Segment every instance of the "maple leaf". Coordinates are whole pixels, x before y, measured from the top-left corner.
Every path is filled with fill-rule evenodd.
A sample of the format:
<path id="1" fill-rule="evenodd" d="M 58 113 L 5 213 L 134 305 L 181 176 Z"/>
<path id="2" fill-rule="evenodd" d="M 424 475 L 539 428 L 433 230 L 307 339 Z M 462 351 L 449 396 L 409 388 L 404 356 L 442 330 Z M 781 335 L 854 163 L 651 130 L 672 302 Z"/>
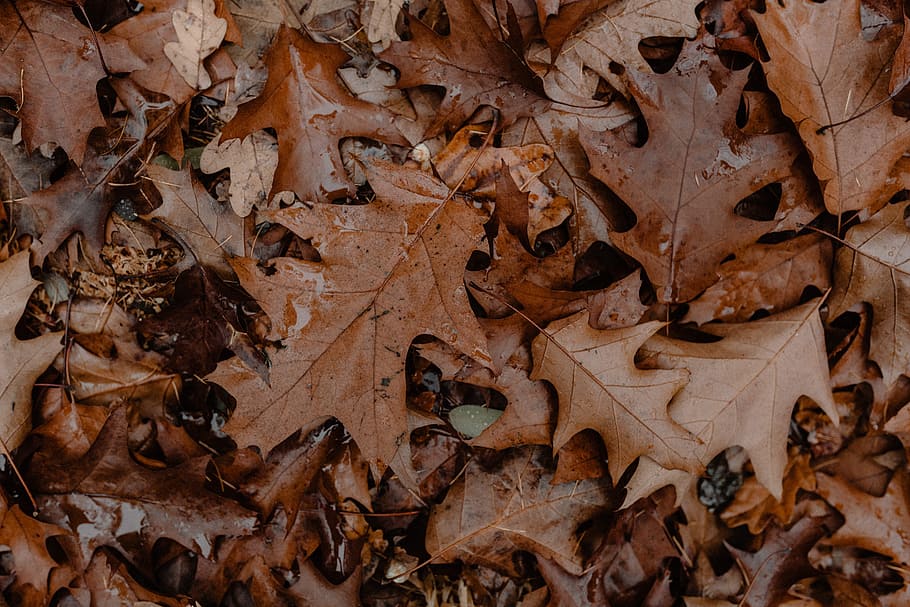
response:
<path id="1" fill-rule="evenodd" d="M 639 52 L 639 43 L 649 36 L 693 38 L 698 30 L 698 20 L 691 6 L 674 0 L 626 0 L 612 3 L 592 16 L 588 24 L 567 39 L 543 79 L 548 97 L 571 106 L 590 107 L 598 85 L 598 77 L 603 78 L 620 91 L 625 90 L 625 84 L 610 64 L 619 63 L 628 70 L 651 72 L 650 67 Z"/>
<path id="2" fill-rule="evenodd" d="M 481 106 L 485 105 L 500 109 L 507 124 L 516 118 L 544 110 L 549 104 L 541 95 L 539 83 L 534 75 L 506 43 L 490 30 L 471 0 L 446 0 L 445 5 L 449 18 L 450 32 L 448 36 L 439 35 L 418 19 L 411 19 L 411 39 L 403 42 L 397 41 L 379 55 L 381 59 L 394 65 L 400 71 L 399 88 L 409 88 L 421 85 L 446 86 L 446 95 L 437 113 L 437 118 L 427 130 L 426 137 L 435 136 L 444 128 L 454 128 L 460 126 Z"/>
<path id="3" fill-rule="evenodd" d="M 379 162 L 366 168 L 377 200 L 366 205 L 315 205 L 313 209 L 295 208 L 264 213 L 269 220 L 282 223 L 317 247 L 323 262 L 308 262 L 287 258 L 272 260 L 273 275 L 264 275 L 249 258 L 233 262 L 242 286 L 260 302 L 287 347 L 272 354 L 271 386 L 270 390 L 233 361 L 225 361 L 211 378 L 226 387 L 239 401 L 227 428 L 239 440 L 267 446 L 277 444 L 293 429 L 320 415 L 334 416 L 344 424 L 371 463 L 387 467 L 395 455 L 397 446 L 408 441 L 405 399 L 404 361 L 412 339 L 421 334 L 435 335 L 453 347 L 481 360 L 489 360 L 484 336 L 470 308 L 463 282 L 463 269 L 471 250 L 483 235 L 484 215 L 463 201 L 450 199 L 444 184 L 422 172 Z"/>
<path id="4" fill-rule="evenodd" d="M 212 268 L 222 277 L 229 277 L 233 272 L 226 258 L 245 255 L 245 222 L 228 207 L 212 198 L 189 170 L 173 171 L 157 165 L 150 165 L 147 169 L 147 175 L 162 195 L 162 204 L 150 213 L 143 215 L 143 219 L 151 220 L 156 219 L 163 220 L 173 229 L 179 229 L 181 235 L 193 249 L 187 253 L 195 256 L 198 262 Z"/>
<path id="5" fill-rule="evenodd" d="M 257 98 L 240 106 L 237 114 L 222 130 L 222 141 L 246 136 L 259 129 L 275 128 L 278 133 L 279 157 L 271 194 L 287 190 L 296 192 L 301 199 L 309 201 L 323 201 L 355 193 L 356 189 L 347 176 L 338 149 L 338 140 L 344 137 L 368 137 L 405 146 L 407 142 L 394 126 L 396 115 L 387 109 L 353 97 L 337 81 L 336 70 L 348 60 L 348 55 L 337 46 L 317 43 L 294 30 L 282 26 L 266 58 L 269 75 L 264 90 Z"/>
<path id="6" fill-rule="evenodd" d="M 76 20 L 71 7 L 32 0 L 20 0 L 16 2 L 4 2 L 0 8 L 0 80 L 0 94 L 18 100 L 22 126 L 22 136 L 30 152 L 46 142 L 54 142 L 64 148 L 72 160 L 78 164 L 82 163 L 88 135 L 94 127 L 104 125 L 104 119 L 97 101 L 96 88 L 97 82 L 107 76 L 95 42 L 100 43 L 104 61 L 113 72 L 126 72 L 143 67 L 143 62 L 129 50 L 126 39 L 114 34 L 94 34 Z"/>
<path id="7" fill-rule="evenodd" d="M 589 326 L 586 312 L 582 312 L 566 319 L 552 323 L 547 327 L 546 332 L 535 339 L 532 348 L 534 363 L 531 379 L 548 379 L 559 393 L 558 421 L 553 438 L 553 448 L 558 451 L 576 432 L 589 428 L 599 432 L 609 452 L 609 469 L 613 478 L 620 478 L 625 468 L 641 455 L 649 455 L 669 468 L 691 469 L 694 463 L 689 453 L 695 445 L 695 437 L 671 419 L 666 406 L 689 378 L 686 370 L 639 370 L 634 364 L 635 353 L 663 324 L 655 321 L 627 328 L 598 331 Z"/>
<path id="8" fill-rule="evenodd" d="M 886 387 L 893 385 L 900 375 L 910 372 L 910 323 L 904 303 L 910 295 L 910 232 L 905 217 L 909 202 L 887 206 L 868 220 L 850 229 L 845 238 L 846 246 L 839 250 L 835 259 L 835 284 L 831 299 L 831 316 L 837 317 L 855 304 L 866 300 L 873 306 L 869 356 L 878 364 Z"/>
<path id="9" fill-rule="evenodd" d="M 806 234 L 781 243 L 751 245 L 734 259 L 723 263 L 718 270 L 719 280 L 691 303 L 683 321 L 692 321 L 701 324 L 714 320 L 741 322 L 748 321 L 757 310 L 765 310 L 771 313 L 788 309 L 798 304 L 807 285 L 813 285 L 824 293 L 831 285 L 830 268 L 833 255 L 831 240 L 820 234 Z"/>
<path id="10" fill-rule="evenodd" d="M 578 526 L 609 506 L 608 482 L 601 479 L 559 484 L 551 484 L 552 474 L 546 448 L 527 446 L 505 452 L 501 463 L 486 469 L 477 457 L 469 463 L 462 477 L 450 488 L 443 502 L 432 508 L 427 526 L 426 549 L 435 561 L 448 562 L 458 559 L 471 563 L 479 563 L 515 574 L 512 553 L 516 550 L 528 550 L 543 558 L 554 560 L 567 570 L 577 575 L 582 571 L 581 558 L 573 535 Z"/>
<path id="11" fill-rule="evenodd" d="M 61 332 L 46 334 L 31 340 L 21 341 L 15 336 L 15 327 L 32 292 L 39 283 L 32 279 L 29 269 L 29 252 L 23 251 L 0 264 L 0 349 L 6 353 L 2 367 L 0 386 L 0 438 L 8 450 L 18 446 L 30 429 L 31 419 L 31 393 L 35 381 L 47 368 L 61 349 Z"/>
<path id="12" fill-rule="evenodd" d="M 738 202 L 765 186 L 780 181 L 791 174 L 791 165 L 800 151 L 798 142 L 790 133 L 749 135 L 736 125 L 735 120 L 743 88 L 749 76 L 748 71 L 732 72 L 702 42 L 686 43 L 674 69 L 662 76 L 627 70 L 628 84 L 649 127 L 649 140 L 641 147 L 633 147 L 611 132 L 597 134 L 581 130 L 579 136 L 591 163 L 591 173 L 615 191 L 636 213 L 637 223 L 629 232 L 611 232 L 612 243 L 642 263 L 662 302 L 687 302 L 716 280 L 715 268 L 729 254 L 749 244 L 769 230 L 768 224 L 738 215 L 735 211 Z"/>
<path id="13" fill-rule="evenodd" d="M 651 338 L 644 348 L 645 356 L 654 356 L 653 365 L 665 369 L 689 369 L 690 379 L 669 405 L 670 417 L 698 438 L 692 446 L 691 455 L 700 461 L 703 469 L 718 454 L 735 444 L 748 451 L 758 481 L 780 500 L 783 474 L 787 463 L 786 443 L 793 407 L 801 394 L 811 397 L 833 421 L 839 420 L 831 392 L 823 329 L 817 312 L 818 302 L 810 302 L 786 312 L 749 323 L 705 325 L 703 330 L 724 339 L 713 343 L 693 343 L 674 340 L 658 335 Z M 633 489 L 643 483 L 652 490 L 663 485 L 653 485 L 659 475 L 649 468 L 640 466 L 630 483 L 630 493 L 647 493 L 648 489 Z"/>
<path id="14" fill-rule="evenodd" d="M 891 113 L 890 104 L 878 104 L 889 97 L 889 66 L 900 37 L 900 23 L 885 24 L 870 41 L 862 33 L 860 0 L 837 0 L 820 4 L 799 0 L 793 2 L 768 4 L 765 13 L 752 13 L 770 58 L 763 66 L 770 88 L 777 94 L 783 111 L 795 123 L 812 158 L 814 170 L 822 184 L 826 208 L 833 214 L 860 209 L 877 208 L 907 184 L 899 161 L 910 144 L 910 122 Z M 848 121 L 820 132 L 820 127 Z"/>
<path id="15" fill-rule="evenodd" d="M 191 548 L 206 559 L 212 556 L 218 536 L 246 535 L 252 532 L 256 522 L 255 514 L 236 503 L 204 489 L 204 476 L 209 457 L 200 457 L 173 468 L 150 470 L 136 463 L 130 455 L 127 444 L 128 436 L 127 407 L 114 408 L 92 448 L 79 461 L 51 463 L 40 469 L 30 468 L 25 476 L 34 493 L 42 519 L 79 532 L 83 524 L 92 528 L 79 545 L 87 562 L 96 548 L 102 545 L 113 546 L 125 555 L 134 555 L 134 565 L 150 557 L 151 546 L 161 537 L 168 537 Z M 138 535 L 140 552 L 131 549 Z"/>

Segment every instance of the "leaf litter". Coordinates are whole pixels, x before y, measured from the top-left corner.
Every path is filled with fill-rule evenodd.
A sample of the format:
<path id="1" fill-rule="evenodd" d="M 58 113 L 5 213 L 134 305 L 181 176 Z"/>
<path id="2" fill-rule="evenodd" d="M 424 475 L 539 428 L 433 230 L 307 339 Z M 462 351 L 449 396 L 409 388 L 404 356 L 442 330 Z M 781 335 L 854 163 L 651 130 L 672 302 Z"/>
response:
<path id="1" fill-rule="evenodd" d="M 146 3 L 12 0 L 0 5 L 0 295 L 5 353 L 0 395 L 0 594 L 9 605 L 484 605 L 905 605 L 908 591 L 908 357 L 904 346 L 907 225 L 906 20 L 901 3 L 842 0 L 785 3 L 563 0 L 444 0 L 299 3 L 274 0 L 150 0 Z"/>

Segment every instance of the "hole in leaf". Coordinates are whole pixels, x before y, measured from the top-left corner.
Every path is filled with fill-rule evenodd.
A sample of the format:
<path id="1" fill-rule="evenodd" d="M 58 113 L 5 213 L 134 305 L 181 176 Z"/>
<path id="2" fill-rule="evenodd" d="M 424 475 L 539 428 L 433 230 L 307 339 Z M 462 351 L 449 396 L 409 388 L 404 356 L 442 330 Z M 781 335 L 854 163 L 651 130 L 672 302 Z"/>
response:
<path id="1" fill-rule="evenodd" d="M 466 270 L 471 271 L 481 271 L 490 267 L 491 263 L 491 259 L 488 253 L 476 250 L 471 253 L 466 265 Z"/>
<path id="2" fill-rule="evenodd" d="M 775 218 L 781 198 L 782 189 L 780 183 L 773 183 L 767 185 L 738 202 L 734 209 L 734 213 L 742 217 L 758 221 L 770 221 Z"/>
<path id="3" fill-rule="evenodd" d="M 684 40 L 683 38 L 654 36 L 642 39 L 638 46 L 639 52 L 654 72 L 660 74 L 665 73 L 671 69 L 675 63 L 681 51 Z"/>
<path id="4" fill-rule="evenodd" d="M 632 272 L 634 268 L 624 255 L 606 243 L 597 240 L 575 262 L 573 290 L 584 290 L 603 289 Z"/>

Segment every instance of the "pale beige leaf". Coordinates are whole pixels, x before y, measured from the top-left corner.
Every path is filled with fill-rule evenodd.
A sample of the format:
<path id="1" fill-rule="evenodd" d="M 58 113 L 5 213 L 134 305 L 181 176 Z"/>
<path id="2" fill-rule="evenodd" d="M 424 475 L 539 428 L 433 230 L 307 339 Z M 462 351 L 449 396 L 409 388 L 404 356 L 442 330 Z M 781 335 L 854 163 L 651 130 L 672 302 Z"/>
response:
<path id="1" fill-rule="evenodd" d="M 741 446 L 748 452 L 758 480 L 777 498 L 781 498 L 783 474 L 787 461 L 786 443 L 793 408 L 800 395 L 810 396 L 836 423 L 838 417 L 831 392 L 823 332 L 816 300 L 783 313 L 750 323 L 705 326 L 704 330 L 724 339 L 714 343 L 697 343 L 678 341 L 655 334 L 643 348 L 654 366 L 666 369 L 688 369 L 691 374 L 689 381 L 670 403 L 670 417 L 698 437 L 691 454 L 701 462 L 702 469 L 718 454 L 732 446 Z M 633 488 L 640 484 L 651 486 L 652 477 L 638 472 L 628 484 Z"/>
<path id="2" fill-rule="evenodd" d="M 178 42 L 169 42 L 164 45 L 164 52 L 178 72 L 191 87 L 198 89 L 205 89 L 211 86 L 212 81 L 203 64 L 203 60 L 217 50 L 225 36 L 228 24 L 226 20 L 216 16 L 214 0 L 187 0 L 187 10 L 173 10 L 172 19 Z"/>
<path id="3" fill-rule="evenodd" d="M 278 160 L 278 142 L 273 136 L 262 130 L 257 130 L 250 135 L 241 139 L 231 139 L 222 143 L 219 135 L 206 146 L 200 158 L 200 170 L 211 175 L 228 167 L 231 176 L 228 194 L 231 206 L 235 214 L 241 217 L 247 217 L 256 206 L 263 208 L 267 205 Z"/>
<path id="4" fill-rule="evenodd" d="M 404 4 L 404 0 L 371 0 L 364 11 L 364 17 L 368 17 L 366 24 L 366 31 L 368 40 L 373 43 L 378 43 L 383 49 L 389 46 L 391 41 L 400 39 L 395 29 L 398 16 Z"/>
<path id="5" fill-rule="evenodd" d="M 15 328 L 32 292 L 39 283 L 32 279 L 29 269 L 29 251 L 22 251 L 0 265 L 0 349 L 4 354 L 0 369 L 0 438 L 8 449 L 12 450 L 20 444 L 31 427 L 31 393 L 36 379 L 46 370 L 60 350 L 61 332 L 48 334 L 29 340 L 21 341 L 15 337 Z"/>

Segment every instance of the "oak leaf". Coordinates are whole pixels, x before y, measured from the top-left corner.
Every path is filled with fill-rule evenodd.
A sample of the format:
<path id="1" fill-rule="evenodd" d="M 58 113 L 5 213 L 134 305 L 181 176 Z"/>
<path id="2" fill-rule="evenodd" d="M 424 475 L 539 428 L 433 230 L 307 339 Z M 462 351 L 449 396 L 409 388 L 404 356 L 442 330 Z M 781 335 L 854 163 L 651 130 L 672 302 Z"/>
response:
<path id="1" fill-rule="evenodd" d="M 614 134 L 580 131 L 580 138 L 591 163 L 591 173 L 615 191 L 636 213 L 637 223 L 630 231 L 610 233 L 615 246 L 641 261 L 662 302 L 687 302 L 716 280 L 715 269 L 726 256 L 749 244 L 769 230 L 768 223 L 736 214 L 737 203 L 755 192 L 790 175 L 801 146 L 790 133 L 749 135 L 734 123 L 743 88 L 749 76 L 748 70 L 734 72 L 724 67 L 703 41 L 686 44 L 674 68 L 665 74 L 655 75 L 630 70 L 626 72 L 631 95 L 636 99 L 648 125 L 649 139 L 642 147 L 633 147 Z M 787 211 L 780 208 L 778 218 Z"/>
<path id="2" fill-rule="evenodd" d="M 203 65 L 203 60 L 210 55 L 220 46 L 228 27 L 227 21 L 218 17 L 215 13 L 215 0 L 187 0 L 186 10 L 175 9 L 171 14 L 178 41 L 166 43 L 163 48 L 165 54 L 189 86 L 198 89 L 205 89 L 211 86 L 212 80 Z"/>
<path id="3" fill-rule="evenodd" d="M 826 208 L 834 214 L 861 209 L 877 208 L 908 183 L 899 162 L 910 143 L 910 122 L 892 114 L 889 103 L 878 105 L 889 96 L 889 67 L 901 34 L 900 23 L 885 24 L 870 41 L 863 35 L 860 0 L 839 0 L 819 4 L 805 0 L 769 5 L 764 13 L 752 13 L 770 59 L 763 67 L 769 86 L 777 95 L 783 111 L 798 127 L 799 133 L 811 155 L 815 172 L 822 184 Z M 843 120 L 847 123 L 828 127 Z"/>
<path id="4" fill-rule="evenodd" d="M 609 506 L 608 481 L 590 480 L 556 485 L 551 483 L 553 473 L 549 465 L 546 447 L 527 447 L 506 451 L 498 466 L 487 468 L 476 458 L 470 462 L 462 477 L 450 488 L 443 502 L 432 508 L 426 534 L 426 548 L 435 561 L 448 562 L 458 559 L 471 563 L 482 564 L 507 572 L 515 573 L 512 553 L 516 550 L 527 550 L 543 558 L 554 560 L 567 570 L 577 575 L 582 571 L 582 559 L 574 539 L 577 527 Z"/>
<path id="5" fill-rule="evenodd" d="M 688 311 L 683 320 L 701 324 L 714 320 L 729 322 L 743 322 L 749 320 L 756 311 L 764 310 L 772 314 L 798 305 L 806 287 L 811 284 L 824 293 L 831 285 L 830 267 L 833 255 L 833 248 L 830 240 L 821 234 L 806 234 L 781 243 L 771 244 L 756 244 L 748 247 L 734 259 L 723 263 L 718 270 L 719 281 L 690 303 Z"/>
<path id="6" fill-rule="evenodd" d="M 0 264 L 0 349 L 5 353 L 0 382 L 0 439 L 7 449 L 13 449 L 19 445 L 30 429 L 31 419 L 31 395 L 34 382 L 47 368 L 61 349 L 61 333 L 51 333 L 29 340 L 21 341 L 15 335 L 15 328 L 32 292 L 39 283 L 32 279 L 29 269 L 29 252 L 23 251 Z"/>
<path id="7" fill-rule="evenodd" d="M 232 210 L 240 217 L 247 217 L 256 206 L 267 206 L 268 199 L 278 161 L 278 147 L 277 140 L 265 131 L 256 131 L 242 139 L 232 139 L 222 144 L 220 140 L 220 134 L 207 145 L 200 158 L 200 169 L 209 175 L 229 167 L 231 176 L 228 194 Z"/>
<path id="8" fill-rule="evenodd" d="M 227 143 L 229 139 L 245 137 L 259 129 L 274 128 L 278 133 L 279 159 L 270 195 L 282 191 L 294 191 L 303 200 L 320 202 L 352 194 L 357 190 L 347 176 L 338 149 L 338 141 L 344 137 L 368 137 L 405 146 L 407 141 L 394 126 L 396 115 L 389 110 L 353 97 L 338 81 L 336 72 L 349 58 L 339 46 L 316 43 L 295 30 L 281 27 L 265 60 L 269 74 L 264 90 L 257 98 L 240 106 L 236 115 L 222 130 L 222 142 Z"/>
<path id="9" fill-rule="evenodd" d="M 210 492 L 204 486 L 204 476 L 209 457 L 200 457 L 175 467 L 159 470 L 149 470 L 136 463 L 128 451 L 127 407 L 114 408 L 93 447 L 78 462 L 59 462 L 27 471 L 26 479 L 36 498 L 43 520 L 55 523 L 79 533 L 82 525 L 90 525 L 92 532 L 83 536 L 79 545 L 87 562 L 96 548 L 106 544 L 133 558 L 133 565 L 150 558 L 151 548 L 159 537 L 167 537 L 190 548 L 205 558 L 213 557 L 217 537 L 251 534 L 256 522 L 255 514 L 234 502 Z M 137 536 L 139 540 L 138 553 L 134 549 Z"/>
<path id="10" fill-rule="evenodd" d="M 612 3 L 593 15 L 587 25 L 565 40 L 560 53 L 551 60 L 552 66 L 544 77 L 544 86 L 550 98 L 571 106 L 590 107 L 598 85 L 598 77 L 603 78 L 620 91 L 625 89 L 625 84 L 617 75 L 611 63 L 621 64 L 626 70 L 652 72 L 650 67 L 639 52 L 639 44 L 647 37 L 695 37 L 699 23 L 693 8 L 686 3 L 673 0 L 626 0 Z"/>
<path id="11" fill-rule="evenodd" d="M 95 43 L 100 43 L 104 61 L 113 72 L 128 72 L 143 67 L 143 63 L 130 49 L 125 38 L 113 33 L 95 34 L 76 20 L 72 9 L 64 4 L 48 3 L 37 0 L 5 2 L 0 9 L 0 94 L 16 99 L 20 105 L 18 112 L 22 120 L 22 136 L 30 152 L 43 143 L 54 142 L 64 148 L 72 160 L 81 165 L 87 138 L 93 127 L 105 125 L 97 99 L 96 88 L 98 81 L 108 76 Z"/>
<path id="12" fill-rule="evenodd" d="M 401 73 L 397 86 L 404 88 L 445 83 L 446 95 L 438 111 L 436 120 L 429 128 L 426 136 L 436 135 L 446 127 L 453 128 L 460 126 L 482 105 L 492 106 L 503 112 L 506 124 L 517 118 L 546 108 L 549 104 L 543 97 L 536 77 L 506 43 L 488 27 L 471 0 L 447 0 L 444 4 L 449 16 L 450 32 L 448 36 L 439 35 L 418 19 L 411 19 L 411 40 L 392 42 L 391 46 L 379 55 L 381 59 L 394 65 Z"/>
<path id="13" fill-rule="evenodd" d="M 548 379 L 559 393 L 558 419 L 552 445 L 557 451 L 577 432 L 589 428 L 600 433 L 609 452 L 609 467 L 612 478 L 618 479 L 629 464 L 642 455 L 648 455 L 669 468 L 693 469 L 695 462 L 690 454 L 695 444 L 695 438 L 671 418 L 666 409 L 670 400 L 687 382 L 689 375 L 685 369 L 663 370 L 640 370 L 634 364 L 635 353 L 663 324 L 655 321 L 627 328 L 598 331 L 589 326 L 586 312 L 552 323 L 536 338 L 532 347 L 534 366 L 531 379 Z"/>
<path id="14" fill-rule="evenodd" d="M 173 171 L 157 165 L 149 165 L 146 174 L 162 195 L 162 204 L 151 212 L 141 217 L 148 220 L 162 220 L 173 229 L 180 229 L 180 234 L 193 250 L 186 253 L 195 257 L 198 262 L 212 268 L 222 277 L 229 277 L 233 273 L 227 258 L 245 255 L 245 222 L 226 205 L 214 200 L 189 170 Z"/>
<path id="15" fill-rule="evenodd" d="M 879 366 L 886 387 L 893 385 L 900 375 L 910 373 L 910 320 L 905 302 L 910 295 L 910 232 L 905 217 L 909 202 L 887 206 L 866 221 L 850 229 L 845 236 L 846 245 L 839 250 L 835 259 L 835 282 L 831 300 L 831 316 L 835 318 L 856 304 L 866 300 L 873 308 L 869 355 Z"/>
<path id="16" fill-rule="evenodd" d="M 818 302 L 810 302 L 786 312 L 750 323 L 706 325 L 704 331 L 724 339 L 713 343 L 696 343 L 679 341 L 656 335 L 644 347 L 644 356 L 652 356 L 651 364 L 661 369 L 688 369 L 691 378 L 669 405 L 670 417 L 697 437 L 697 445 L 693 444 L 691 455 L 701 462 L 702 469 L 718 454 L 732 446 L 741 446 L 748 452 L 758 481 L 780 500 L 783 475 L 787 462 L 786 446 L 793 406 L 801 395 L 809 395 L 835 422 L 838 418 L 830 387 L 823 328 L 817 312 Z M 643 461 L 629 485 L 635 488 L 642 482 L 653 491 L 657 476 L 647 462 Z"/>
<path id="17" fill-rule="evenodd" d="M 422 172 L 379 162 L 367 168 L 370 183 L 378 198 L 369 204 L 344 206 L 320 204 L 263 213 L 263 218 L 284 224 L 302 238 L 311 240 L 321 256 L 321 263 L 282 258 L 271 261 L 272 275 L 264 274 L 252 260 L 240 258 L 233 263 L 243 287 L 261 303 L 287 348 L 271 353 L 271 389 L 233 360 L 224 362 L 211 378 L 226 387 L 239 401 L 227 428 L 235 438 L 268 447 L 279 443 L 289 432 L 316 417 L 330 414 L 341 421 L 372 464 L 384 467 L 392 462 L 399 444 L 408 442 L 404 364 L 411 341 L 420 334 L 430 334 L 477 359 L 489 361 L 486 340 L 469 305 L 463 279 L 464 264 L 483 234 L 484 214 L 458 198 L 452 199 L 444 184 Z"/>

